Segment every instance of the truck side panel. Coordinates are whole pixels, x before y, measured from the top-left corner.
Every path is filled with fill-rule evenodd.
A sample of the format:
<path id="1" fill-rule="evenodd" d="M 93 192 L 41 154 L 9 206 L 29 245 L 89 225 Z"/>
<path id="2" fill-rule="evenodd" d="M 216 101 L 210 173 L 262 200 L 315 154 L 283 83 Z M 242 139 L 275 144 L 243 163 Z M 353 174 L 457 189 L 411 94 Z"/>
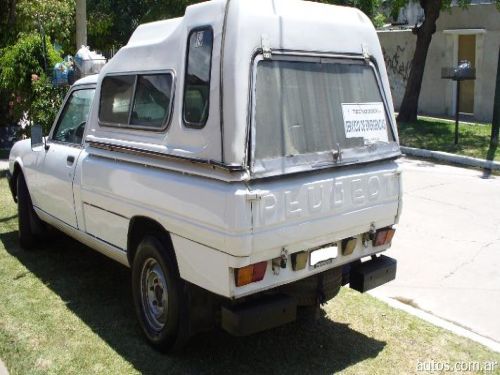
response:
<path id="1" fill-rule="evenodd" d="M 103 240 L 121 248 L 125 247 L 128 230 L 128 223 L 134 216 L 143 216 L 155 220 L 162 225 L 170 232 L 203 244 L 209 247 L 240 256 L 247 256 L 250 252 L 251 212 L 249 204 L 242 195 L 246 190 L 244 183 L 229 183 L 141 165 L 87 154 L 81 158 L 81 181 L 78 193 L 77 209 L 84 218 L 85 227 L 80 229 L 94 235 Z"/>
<path id="2" fill-rule="evenodd" d="M 127 229 L 129 225 L 129 219 L 125 217 L 90 204 L 85 203 L 83 206 L 84 217 L 89 220 L 85 220 L 86 231 L 93 236 L 103 240 L 121 249 L 126 250 L 127 246 Z"/>

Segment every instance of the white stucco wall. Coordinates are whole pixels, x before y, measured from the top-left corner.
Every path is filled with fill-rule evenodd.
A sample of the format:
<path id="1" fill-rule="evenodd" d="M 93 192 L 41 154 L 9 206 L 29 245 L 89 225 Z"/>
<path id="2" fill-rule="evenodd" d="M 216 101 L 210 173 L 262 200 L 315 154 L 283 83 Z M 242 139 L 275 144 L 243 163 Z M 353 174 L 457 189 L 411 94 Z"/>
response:
<path id="1" fill-rule="evenodd" d="M 419 112 L 423 114 L 439 115 L 453 115 L 455 106 L 455 83 L 449 80 L 441 79 L 441 68 L 457 65 L 458 34 L 466 33 L 473 29 L 477 30 L 476 39 L 476 71 L 474 117 L 479 121 L 488 121 L 492 120 L 498 53 L 500 46 L 500 13 L 493 4 L 481 5 L 471 5 L 467 10 L 454 7 L 449 11 L 442 12 L 437 24 L 437 29 L 429 49 L 419 102 Z M 396 110 L 399 110 L 410 69 L 416 41 L 416 37 L 410 30 L 378 31 L 383 50 Z"/>

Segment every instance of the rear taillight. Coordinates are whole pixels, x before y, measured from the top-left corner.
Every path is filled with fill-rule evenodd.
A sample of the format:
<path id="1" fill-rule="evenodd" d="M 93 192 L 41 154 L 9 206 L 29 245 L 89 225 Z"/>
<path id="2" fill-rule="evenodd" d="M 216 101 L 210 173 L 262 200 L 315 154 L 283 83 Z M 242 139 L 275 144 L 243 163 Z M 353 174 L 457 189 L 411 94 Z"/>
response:
<path id="1" fill-rule="evenodd" d="M 375 236 L 373 240 L 373 246 L 378 247 L 376 246 L 381 246 L 387 244 L 391 242 L 395 232 L 395 229 L 390 227 L 385 227 L 387 228 L 383 228 L 376 231 Z"/>
<path id="2" fill-rule="evenodd" d="M 237 287 L 249 284 L 253 282 L 261 281 L 264 277 L 266 270 L 268 261 L 265 261 L 237 269 L 235 269 L 235 283 Z"/>

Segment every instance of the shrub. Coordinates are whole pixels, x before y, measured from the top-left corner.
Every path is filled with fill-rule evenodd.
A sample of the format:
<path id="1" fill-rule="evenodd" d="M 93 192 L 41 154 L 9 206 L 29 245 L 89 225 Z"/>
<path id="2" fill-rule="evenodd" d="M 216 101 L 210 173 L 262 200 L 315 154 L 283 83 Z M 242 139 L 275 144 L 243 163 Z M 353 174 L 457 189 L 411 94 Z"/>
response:
<path id="1" fill-rule="evenodd" d="M 50 73 L 53 66 L 62 59 L 60 54 L 56 51 L 48 38 L 45 43 L 46 53 L 44 58 L 42 38 L 37 34 L 25 34 L 20 36 L 16 43 L 3 49 L 0 55 L 0 88 L 10 94 L 10 110 L 13 121 L 17 122 L 26 115 L 28 120 L 40 123 L 45 129 L 49 129 L 61 102 L 64 90 L 52 87 L 50 83 L 50 75 L 45 69 L 45 64 Z"/>
<path id="2" fill-rule="evenodd" d="M 44 130 L 44 134 L 48 134 L 55 118 L 62 104 L 67 89 L 64 87 L 53 87 L 50 80 L 46 75 L 42 75 L 39 79 L 33 82 L 33 97 L 30 110 L 31 118 L 33 123 L 42 125 Z"/>

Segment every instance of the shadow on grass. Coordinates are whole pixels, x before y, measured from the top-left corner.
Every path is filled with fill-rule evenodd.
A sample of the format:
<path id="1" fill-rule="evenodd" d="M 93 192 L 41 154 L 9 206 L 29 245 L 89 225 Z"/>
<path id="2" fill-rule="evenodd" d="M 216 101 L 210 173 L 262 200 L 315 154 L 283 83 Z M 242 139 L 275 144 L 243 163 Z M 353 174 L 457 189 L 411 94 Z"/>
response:
<path id="1" fill-rule="evenodd" d="M 134 316 L 131 298 L 129 270 L 65 236 L 58 239 L 49 246 L 28 252 L 19 248 L 17 241 L 17 231 L 0 234 L 0 239 L 9 253 L 16 258 L 31 272 L 65 301 L 68 308 L 105 341 L 121 356 L 139 371 L 146 374 L 165 372 L 184 373 L 272 373 L 280 372 L 295 373 L 334 373 L 368 358 L 376 357 L 386 344 L 355 331 L 344 324 L 335 323 L 325 318 L 313 323 L 294 323 L 277 329 L 247 337 L 237 338 L 218 330 L 194 337 L 183 354 L 174 357 L 160 354 L 150 348 L 144 340 Z"/>
<path id="2" fill-rule="evenodd" d="M 13 219 L 17 218 L 17 214 L 15 215 L 14 215 L 7 217 L 0 218 L 0 223 L 7 222 Z"/>

